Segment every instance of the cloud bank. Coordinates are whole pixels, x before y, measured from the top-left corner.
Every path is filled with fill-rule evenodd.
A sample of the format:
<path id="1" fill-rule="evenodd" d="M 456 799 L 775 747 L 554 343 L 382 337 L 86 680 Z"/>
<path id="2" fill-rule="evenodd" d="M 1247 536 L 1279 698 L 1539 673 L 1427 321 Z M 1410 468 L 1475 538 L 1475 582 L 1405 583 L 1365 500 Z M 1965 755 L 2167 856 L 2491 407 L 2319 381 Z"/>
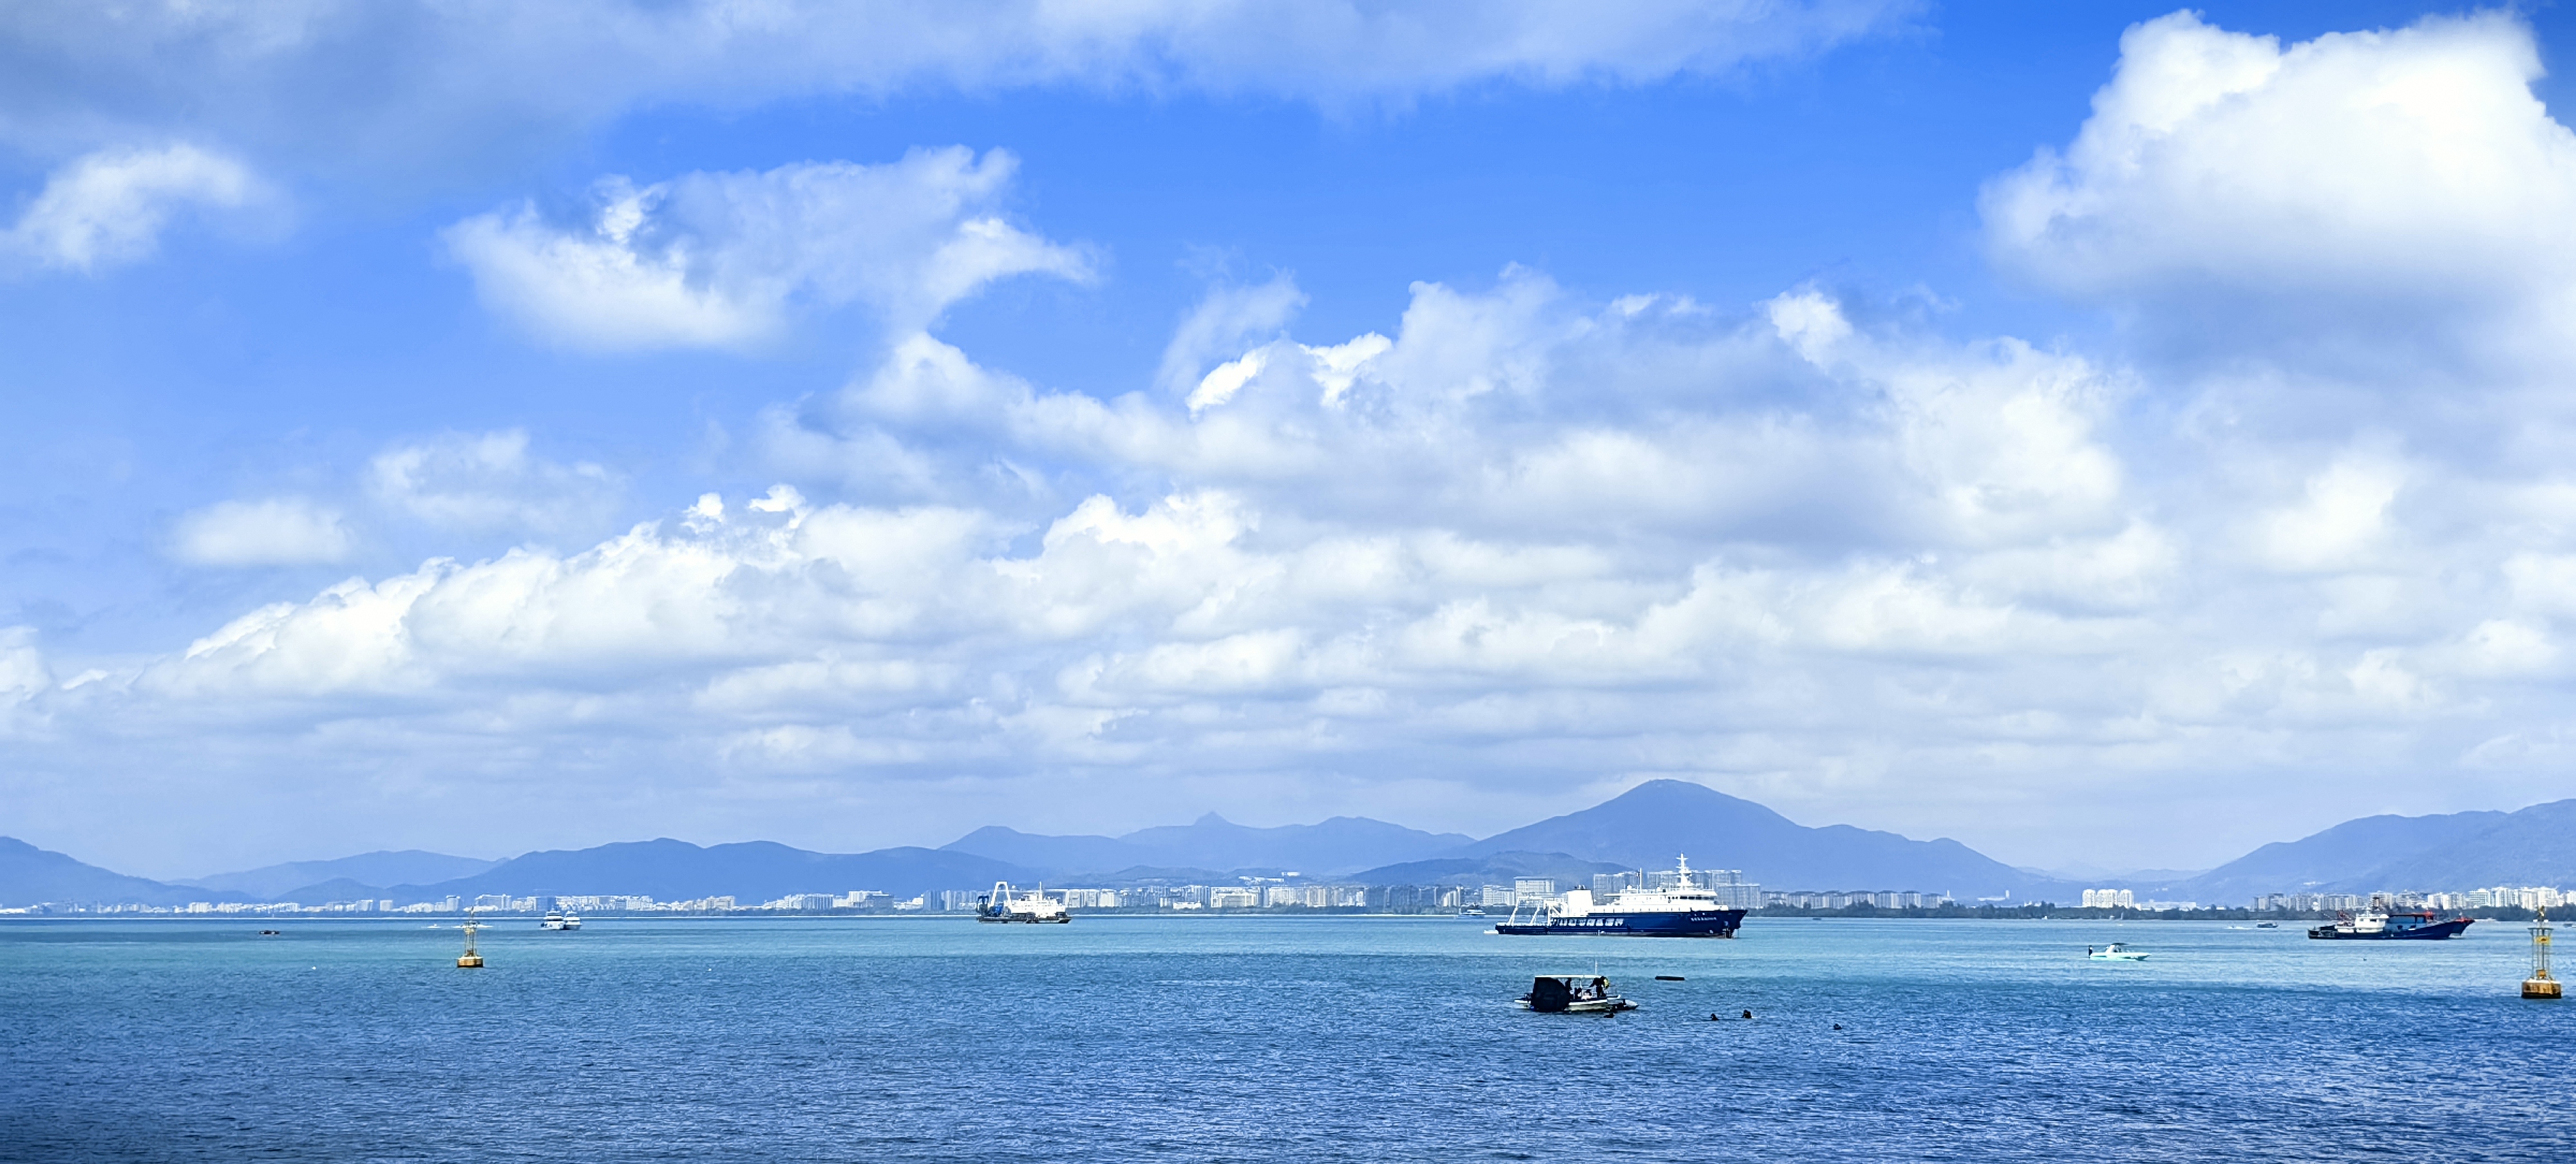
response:
<path id="1" fill-rule="evenodd" d="M 73 812 L 78 755 L 113 746 L 161 797 L 219 819 L 246 796 L 310 797 L 317 820 L 402 806 L 445 819 L 487 800 L 519 807 L 489 846 L 630 835 L 682 811 L 708 831 L 839 848 L 930 840 L 1034 803 L 1010 824 L 1060 831 L 1123 827 L 1218 806 L 1275 820 L 1351 811 L 1467 829 L 1501 826 L 1655 775 L 1700 779 L 1792 812 L 1963 838 L 2021 861 L 2223 860 L 2296 820 L 2525 802 L 2565 765 L 2576 566 L 2576 445 L 2541 372 L 2564 363 L 2562 128 L 2529 100 L 2530 34 L 2509 18 L 2448 19 L 2284 47 L 2179 14 L 2132 29 L 2118 69 L 2070 141 L 1987 185 L 1986 231 L 1997 260 L 2039 288 L 2118 313 L 2147 344 L 2092 352 L 2005 335 L 1958 338 L 1826 285 L 1732 306 L 1653 294 L 1589 298 L 1521 266 L 1475 284 L 1416 282 L 1399 316 L 1336 334 L 1300 334 L 1295 280 L 1215 288 L 1123 392 L 1077 392 L 999 370 L 930 331 L 940 306 L 1015 271 L 1079 277 L 1081 254 L 992 219 L 1008 159 L 947 150 L 880 166 L 824 163 L 615 188 L 578 224 L 496 210 L 448 236 L 492 303 L 563 343 L 607 349 L 752 343 L 801 309 L 865 308 L 890 338 L 844 385 L 771 410 L 745 453 L 775 488 L 663 500 L 661 516 L 603 540 L 560 536 L 483 560 L 434 560 L 256 609 L 150 658 L 56 660 L 21 633 L 0 654 L 7 728 L 40 812 Z M 429 523 L 543 525 L 490 495 L 591 496 L 578 467 L 537 467 L 503 434 L 422 441 L 378 458 L 371 497 Z M 207 547 L 257 545 L 289 517 L 240 508 L 206 516 Z M 2176 359 L 2156 343 L 2206 322 L 2227 304 L 2203 359 Z M 2147 821 L 2132 852 L 2091 824 L 2110 807 Z M 2175 834 L 2169 805 L 2190 804 L 2196 852 L 2165 848 Z M 850 206 L 889 207 L 891 226 L 850 226 Z"/>

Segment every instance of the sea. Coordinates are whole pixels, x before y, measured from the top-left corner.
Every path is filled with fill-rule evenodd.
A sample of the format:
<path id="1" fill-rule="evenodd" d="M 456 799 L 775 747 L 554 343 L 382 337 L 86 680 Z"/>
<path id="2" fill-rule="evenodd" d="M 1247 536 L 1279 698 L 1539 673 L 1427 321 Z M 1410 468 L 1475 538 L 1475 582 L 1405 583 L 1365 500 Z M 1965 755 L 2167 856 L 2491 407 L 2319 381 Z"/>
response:
<path id="1" fill-rule="evenodd" d="M 1751 919 L 1735 941 L 1500 936 L 1475 917 L 1085 916 L 1065 926 L 979 925 L 965 919 L 593 920 L 573 934 L 506 919 L 482 932 L 483 970 L 458 970 L 459 929 L 420 920 L 13 920 L 0 923 L 0 1161 L 2069 1161 L 2576 1161 L 2576 1004 L 2522 1000 L 2530 943 L 2522 925 L 2483 922 L 2452 942 L 2329 943 L 2236 922 Z M 1599 972 L 1641 1007 L 1615 1016 L 1532 1014 L 1511 1005 L 1537 975 Z M 2084 948 L 2115 940 L 2148 952 L 2140 963 L 2091 962 Z"/>

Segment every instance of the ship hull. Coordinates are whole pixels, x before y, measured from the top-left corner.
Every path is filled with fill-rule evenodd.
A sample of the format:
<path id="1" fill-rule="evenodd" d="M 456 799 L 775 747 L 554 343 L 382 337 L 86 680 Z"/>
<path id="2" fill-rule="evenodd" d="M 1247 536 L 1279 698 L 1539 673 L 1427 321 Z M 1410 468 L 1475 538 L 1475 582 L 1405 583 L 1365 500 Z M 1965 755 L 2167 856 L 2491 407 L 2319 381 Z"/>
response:
<path id="1" fill-rule="evenodd" d="M 2463 932 L 2472 923 L 2470 918 L 2456 918 L 2446 921 L 2402 929 L 2383 930 L 2375 932 L 2352 932 L 2340 930 L 2332 926 L 2317 927 L 2309 930 L 2308 935 L 2311 939 L 2328 940 L 2439 940 L 2451 938 Z"/>
<path id="2" fill-rule="evenodd" d="M 1745 915 L 1744 910 L 1721 909 L 1666 912 L 1605 913 L 1571 917 L 1553 917 L 1544 921 L 1525 923 L 1499 923 L 1494 927 L 1497 933 L 1520 936 L 1539 935 L 1641 937 L 1692 937 L 1733 938 Z"/>

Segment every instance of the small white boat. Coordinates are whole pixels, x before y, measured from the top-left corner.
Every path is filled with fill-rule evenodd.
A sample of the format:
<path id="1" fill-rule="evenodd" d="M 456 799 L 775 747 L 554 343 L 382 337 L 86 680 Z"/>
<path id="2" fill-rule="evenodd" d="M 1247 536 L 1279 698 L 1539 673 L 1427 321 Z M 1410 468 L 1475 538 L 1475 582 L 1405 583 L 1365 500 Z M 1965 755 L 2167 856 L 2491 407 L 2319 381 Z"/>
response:
<path id="1" fill-rule="evenodd" d="M 581 928 L 581 920 L 576 913 L 560 910 L 550 910 L 541 922 L 541 928 L 550 931 L 575 931 Z"/>
<path id="2" fill-rule="evenodd" d="M 2114 942 L 2099 948 L 2087 946 L 2088 957 L 2093 960 L 2114 961 L 2143 961 L 2148 957 L 2147 953 L 2128 949 L 2124 943 Z"/>
<path id="3" fill-rule="evenodd" d="M 1581 1013 L 1614 1014 L 1621 1011 L 1637 1009 L 1638 1004 L 1613 992 L 1608 979 L 1597 974 L 1537 976 L 1534 980 L 1531 992 L 1514 1001 L 1522 1009 L 1544 1013 Z"/>

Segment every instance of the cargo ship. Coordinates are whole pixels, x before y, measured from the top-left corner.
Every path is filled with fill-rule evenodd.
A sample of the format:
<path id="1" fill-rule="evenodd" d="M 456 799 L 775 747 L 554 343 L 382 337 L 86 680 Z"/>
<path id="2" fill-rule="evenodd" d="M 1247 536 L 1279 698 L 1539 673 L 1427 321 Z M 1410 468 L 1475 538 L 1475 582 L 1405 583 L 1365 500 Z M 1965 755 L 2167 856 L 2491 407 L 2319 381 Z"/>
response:
<path id="1" fill-rule="evenodd" d="M 2367 910 L 2359 914 L 2340 912 L 2335 923 L 2309 929 L 2308 936 L 2312 939 L 2343 940 L 2438 940 L 2451 938 L 2463 932 L 2475 920 L 2464 915 L 2441 920 L 2431 911 L 2399 911 L 2390 909 L 2384 899 L 2375 897 Z"/>
<path id="2" fill-rule="evenodd" d="M 1510 920 L 1495 925 L 1495 932 L 1508 935 L 1560 935 L 1733 938 L 1747 911 L 1722 904 L 1714 890 L 1696 883 L 1684 856 L 1668 876 L 1670 884 L 1664 888 L 1624 890 L 1605 903 L 1595 903 L 1588 889 L 1570 889 L 1558 905 L 1533 903 L 1516 908 Z"/>

